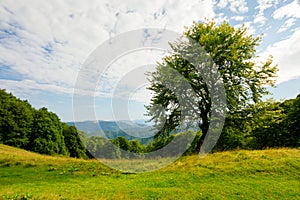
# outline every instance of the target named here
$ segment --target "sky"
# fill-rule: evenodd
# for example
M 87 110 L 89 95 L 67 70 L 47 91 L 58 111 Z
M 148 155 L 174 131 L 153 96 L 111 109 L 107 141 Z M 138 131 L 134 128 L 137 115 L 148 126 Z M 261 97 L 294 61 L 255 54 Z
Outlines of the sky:
M 75 86 L 78 81 L 78 75 L 86 65 L 86 62 L 91 54 L 104 43 L 129 31 L 152 28 L 170 30 L 180 34 L 195 21 L 202 22 L 206 19 L 213 19 L 218 23 L 225 20 L 235 27 L 240 27 L 243 23 L 248 29 L 248 33 L 257 36 L 263 34 L 261 44 L 257 49 L 257 56 L 264 60 L 270 53 L 279 67 L 276 88 L 269 89 L 274 95 L 268 96 L 280 100 L 296 97 L 300 92 L 300 27 L 300 2 L 296 0 L 194 0 L 187 1 L 183 0 L 164 1 L 158 0 L 147 1 L 135 0 L 120 1 L 112 0 L 91 0 L 87 1 L 71 0 L 53 0 L 49 1 L 31 0 L 0 0 L 0 88 L 5 89 L 21 99 L 26 99 L 36 108 L 46 107 L 57 114 L 62 121 L 77 121 L 98 119 L 105 120 L 139 119 L 144 118 L 145 106 L 149 101 L 151 94 L 146 89 L 147 83 L 145 78 L 139 69 L 154 69 L 155 65 L 165 54 L 164 50 L 143 49 L 139 51 L 130 52 L 112 59 L 102 78 L 98 76 L 93 94 L 86 93 L 81 95 L 92 95 L 94 103 L 94 117 L 84 112 L 84 106 L 80 114 L 74 117 L 73 98 Z M 126 91 L 129 97 L 123 101 L 118 98 L 112 98 L 112 94 L 121 94 Z M 125 103 L 127 110 L 126 115 L 122 114 Z

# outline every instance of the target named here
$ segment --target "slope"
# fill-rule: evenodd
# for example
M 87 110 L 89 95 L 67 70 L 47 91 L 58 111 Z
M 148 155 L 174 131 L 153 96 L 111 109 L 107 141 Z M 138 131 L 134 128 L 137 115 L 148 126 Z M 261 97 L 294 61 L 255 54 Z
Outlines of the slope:
M 189 156 L 181 158 L 171 165 L 158 171 L 138 174 L 132 174 L 122 173 L 111 169 L 94 160 L 87 160 L 59 157 L 45 156 L 0 144 L 0 199 L 125 199 L 242 199 L 300 199 L 300 149 L 274 149 L 258 151 L 247 151 L 243 150 L 211 154 L 201 159 L 197 156 Z

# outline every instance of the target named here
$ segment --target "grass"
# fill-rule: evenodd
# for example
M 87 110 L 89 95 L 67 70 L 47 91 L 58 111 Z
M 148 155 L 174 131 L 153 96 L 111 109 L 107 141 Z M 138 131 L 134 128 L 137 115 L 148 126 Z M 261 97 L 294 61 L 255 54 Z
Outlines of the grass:
M 98 161 L 46 156 L 40 155 L 0 144 L 0 199 L 125 199 L 300 199 L 300 149 L 274 149 L 259 151 L 247 151 L 243 150 L 210 154 L 201 159 L 197 156 L 182 157 L 169 166 L 157 171 L 136 174 L 124 173 L 108 168 Z

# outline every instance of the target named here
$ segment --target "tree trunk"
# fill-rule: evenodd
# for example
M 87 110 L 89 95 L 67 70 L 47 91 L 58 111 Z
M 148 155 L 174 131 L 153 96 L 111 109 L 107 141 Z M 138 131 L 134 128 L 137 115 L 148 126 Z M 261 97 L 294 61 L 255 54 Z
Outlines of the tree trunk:
M 202 134 L 198 142 L 197 143 L 196 151 L 199 152 L 202 145 L 207 134 L 209 128 L 209 124 L 208 119 L 207 121 L 203 121 L 203 122 L 200 126 L 200 128 L 202 132 Z

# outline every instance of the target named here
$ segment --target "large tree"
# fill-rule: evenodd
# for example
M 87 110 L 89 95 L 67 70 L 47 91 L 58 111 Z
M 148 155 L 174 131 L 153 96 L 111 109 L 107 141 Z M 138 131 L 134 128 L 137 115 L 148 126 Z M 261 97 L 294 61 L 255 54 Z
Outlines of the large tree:
M 33 114 L 34 110 L 31 106 L 27 101 L 23 101 L 17 98 L 10 93 L 8 93 L 4 90 L 0 88 L 0 143 L 2 143 L 16 147 L 25 148 L 29 142 L 28 138 L 31 132 L 31 128 L 33 121 Z
M 274 84 L 277 69 L 277 65 L 272 65 L 272 60 L 271 55 L 264 63 L 259 63 L 256 58 L 256 48 L 261 41 L 261 37 L 255 37 L 247 33 L 247 28 L 243 26 L 239 28 L 234 28 L 225 21 L 219 25 L 213 21 L 209 21 L 205 23 L 195 23 L 189 28 L 187 28 L 184 34 L 187 40 L 180 39 L 171 45 L 172 50 L 170 54 L 163 58 L 162 62 L 158 64 L 155 72 L 149 74 L 149 80 L 151 84 L 149 88 L 154 94 L 148 107 L 147 105 L 148 114 L 155 123 L 161 130 L 157 132 L 156 137 L 168 135 L 179 126 L 182 125 L 183 117 L 190 119 L 196 116 L 199 118 L 198 125 L 202 131 L 202 135 L 199 139 L 197 149 L 199 150 L 207 134 L 209 127 L 213 120 L 212 118 L 213 108 L 212 96 L 218 97 L 218 93 L 223 92 L 216 86 L 222 82 L 226 104 L 224 109 L 220 111 L 222 115 L 226 112 L 233 113 L 241 110 L 251 103 L 255 103 L 260 101 L 262 96 L 267 93 L 266 86 Z M 188 82 L 189 86 L 179 86 Z M 185 80 L 179 80 L 182 76 Z M 214 101 L 218 101 L 215 97 Z
M 34 120 L 30 138 L 30 142 L 27 149 L 43 154 L 51 154 L 49 155 L 58 154 L 67 155 L 68 153 L 65 145 L 63 133 L 63 129 L 60 120 L 56 114 L 49 111 L 45 107 L 35 111 Z

